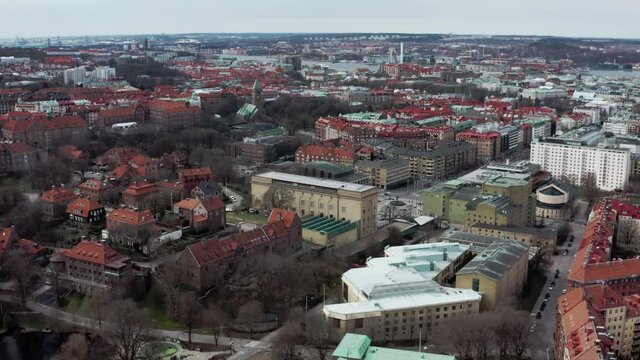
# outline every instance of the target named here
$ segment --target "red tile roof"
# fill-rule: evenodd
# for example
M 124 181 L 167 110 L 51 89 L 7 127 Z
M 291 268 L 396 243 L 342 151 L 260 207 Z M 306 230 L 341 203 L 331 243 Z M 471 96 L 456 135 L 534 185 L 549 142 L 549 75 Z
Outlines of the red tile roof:
M 77 198 L 77 199 L 69 203 L 67 207 L 66 213 L 75 215 L 80 216 L 84 218 L 88 218 L 91 211 L 97 210 L 103 208 L 101 204 L 94 200 L 86 198 Z
M 201 167 L 197 168 L 183 169 L 179 171 L 179 174 L 186 177 L 193 176 L 212 175 L 212 170 L 208 167 Z
M 156 184 L 145 181 L 140 183 L 135 183 L 131 185 L 120 193 L 124 195 L 136 196 L 140 196 L 153 193 L 159 191 L 159 190 Z
M 7 150 L 7 151 L 13 155 L 18 154 L 31 153 L 35 151 L 32 147 L 25 143 L 21 142 L 14 142 L 10 143 L 5 143 L 3 144 Z
M 128 224 L 133 225 L 139 225 L 146 224 L 155 223 L 155 220 L 152 214 L 149 210 L 143 210 L 139 211 L 126 208 L 119 208 L 121 209 L 116 209 L 110 212 L 106 215 L 107 220 L 119 222 Z
M 274 223 L 282 220 L 284 224 L 285 228 L 290 229 L 292 224 L 298 215 L 295 212 L 277 208 L 273 208 L 271 212 L 269 217 L 267 223 Z
M 41 195 L 41 200 L 47 202 L 51 203 L 64 202 L 72 200 L 78 196 L 74 192 L 67 188 L 61 187 L 54 187 L 50 190 L 45 192 Z
M 84 189 L 94 190 L 96 191 L 105 190 L 112 187 L 107 183 L 97 179 L 90 179 L 79 185 L 78 186 L 79 188 Z
M 71 249 L 65 251 L 64 254 L 67 258 L 89 262 L 102 265 L 119 265 L 125 262 L 130 258 L 117 252 L 105 244 L 101 243 L 86 241 L 82 241 Z

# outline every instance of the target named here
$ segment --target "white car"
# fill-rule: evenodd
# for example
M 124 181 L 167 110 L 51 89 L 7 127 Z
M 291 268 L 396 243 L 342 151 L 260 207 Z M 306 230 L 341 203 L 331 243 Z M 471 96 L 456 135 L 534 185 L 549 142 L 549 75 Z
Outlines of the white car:
M 233 196 L 230 196 L 230 199 L 235 202 L 236 200 L 237 199 Z

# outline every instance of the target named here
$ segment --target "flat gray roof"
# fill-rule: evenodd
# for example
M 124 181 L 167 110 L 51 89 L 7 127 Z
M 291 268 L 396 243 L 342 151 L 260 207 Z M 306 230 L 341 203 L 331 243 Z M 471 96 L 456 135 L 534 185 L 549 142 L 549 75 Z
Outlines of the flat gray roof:
M 344 190 L 356 192 L 365 192 L 376 188 L 372 186 L 356 184 L 352 183 L 333 180 L 323 179 L 312 177 L 270 171 L 255 175 L 255 177 L 260 177 L 274 180 L 287 182 L 338 190 Z

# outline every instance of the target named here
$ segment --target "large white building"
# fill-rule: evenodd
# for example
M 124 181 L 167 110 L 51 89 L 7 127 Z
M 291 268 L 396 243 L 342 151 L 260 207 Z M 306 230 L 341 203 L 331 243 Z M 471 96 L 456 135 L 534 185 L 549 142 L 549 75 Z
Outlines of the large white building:
M 476 315 L 480 310 L 481 294 L 469 289 L 460 289 L 443 286 L 438 283 L 450 283 L 459 269 L 464 265 L 464 260 L 469 253 L 469 246 L 457 243 L 431 243 L 426 244 L 392 247 L 385 249 L 385 257 L 368 259 L 367 267 L 352 269 L 344 273 L 342 277 L 343 284 L 342 291 L 343 303 L 326 305 L 323 310 L 332 328 L 331 336 L 339 340 L 346 333 L 357 333 L 370 336 L 378 341 L 395 340 L 416 340 L 421 332 L 426 339 L 434 332 L 442 329 L 448 319 Z
M 631 159 L 630 150 L 601 145 L 595 146 L 586 146 L 583 142 L 551 138 L 547 139 L 534 140 L 531 145 L 530 161 L 541 166 L 542 170 L 550 172 L 556 178 L 566 178 L 578 186 L 582 185 L 585 178 L 591 173 L 595 176 L 596 184 L 601 190 L 610 191 L 626 188 L 630 171 Z

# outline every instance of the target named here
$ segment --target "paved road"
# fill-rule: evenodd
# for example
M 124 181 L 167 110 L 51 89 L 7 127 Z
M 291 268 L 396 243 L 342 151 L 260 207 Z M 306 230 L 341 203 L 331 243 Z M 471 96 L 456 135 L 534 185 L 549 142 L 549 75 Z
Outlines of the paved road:
M 538 320 L 533 320 L 535 331 L 532 335 L 533 359 L 547 359 L 547 349 L 549 349 L 549 357 L 553 359 L 553 334 L 555 330 L 556 316 L 556 306 L 558 299 L 566 285 L 568 271 L 573 261 L 573 256 L 577 250 L 581 239 L 585 230 L 585 225 L 576 222 L 570 223 L 571 229 L 571 233 L 574 237 L 573 245 L 568 247 L 570 241 L 566 241 L 561 247 L 558 247 L 560 254 L 552 257 L 552 263 L 548 271 L 548 278 L 534 307 L 532 314 L 533 317 L 540 309 L 540 305 L 544 302 L 545 293 L 549 293 L 550 296 L 545 310 L 541 312 L 543 316 Z M 553 279 L 556 269 L 561 270 L 558 279 Z M 550 285 L 553 280 L 556 283 L 552 290 L 549 289 Z M 568 255 L 563 255 L 565 249 L 568 249 Z
M 231 210 L 236 210 L 240 205 L 244 197 L 240 194 L 225 186 L 223 186 L 223 192 L 229 197 L 233 196 L 236 199 L 230 204 L 226 205 L 227 208 L 231 208 Z

